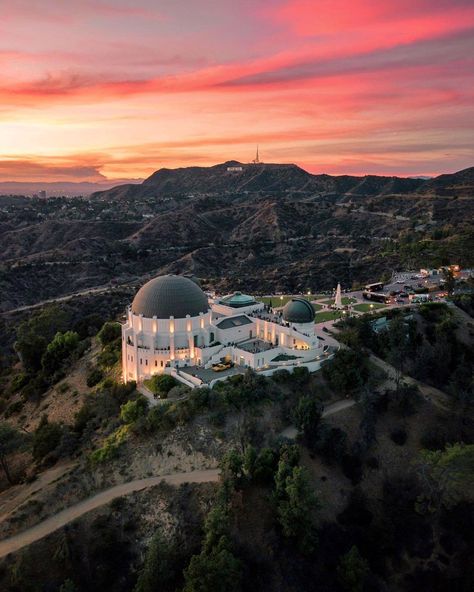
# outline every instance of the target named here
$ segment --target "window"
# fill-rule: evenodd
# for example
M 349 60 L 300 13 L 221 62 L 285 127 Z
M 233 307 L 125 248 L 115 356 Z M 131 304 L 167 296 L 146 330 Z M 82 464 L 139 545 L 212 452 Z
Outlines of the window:
M 158 363 L 156 359 L 155 362 L 155 367 L 157 367 Z
M 194 347 L 197 347 L 198 345 L 198 336 L 196 335 L 195 334 L 193 338 L 194 342 Z
M 215 337 L 214 336 L 214 332 L 210 332 L 210 341 L 211 343 L 214 342 Z
M 140 365 L 142 365 L 142 360 L 140 357 Z
M 163 360 L 161 360 L 161 361 L 160 364 L 161 362 L 161 367 L 163 367 Z
M 148 366 L 148 360 L 146 358 L 145 362 L 145 365 Z

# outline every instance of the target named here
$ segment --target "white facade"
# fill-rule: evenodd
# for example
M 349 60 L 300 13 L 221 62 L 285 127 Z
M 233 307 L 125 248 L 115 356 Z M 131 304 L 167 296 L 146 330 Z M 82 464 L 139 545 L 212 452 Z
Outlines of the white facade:
M 195 386 L 212 381 L 197 379 L 199 369 L 208 370 L 223 360 L 259 371 L 313 364 L 322 353 L 321 343 L 316 334 L 314 322 L 294 323 L 284 321 L 281 315 L 272 315 L 261 302 L 248 307 L 234 309 L 211 301 L 208 312 L 182 318 L 148 318 L 132 312 L 133 305 L 127 310 L 127 320 L 122 328 L 122 362 L 123 380 L 141 382 L 155 374 L 166 372 L 180 378 L 181 370 L 190 369 L 191 375 L 182 381 L 189 385 L 189 380 Z M 216 372 L 215 378 L 220 378 Z

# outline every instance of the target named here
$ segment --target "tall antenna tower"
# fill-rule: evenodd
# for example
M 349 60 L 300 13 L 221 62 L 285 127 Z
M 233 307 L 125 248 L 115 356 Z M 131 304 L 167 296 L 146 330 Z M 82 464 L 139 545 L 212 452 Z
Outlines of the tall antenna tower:
M 253 164 L 258 164 L 260 163 L 259 156 L 259 147 L 257 144 L 256 157 L 253 161 L 252 160 Z

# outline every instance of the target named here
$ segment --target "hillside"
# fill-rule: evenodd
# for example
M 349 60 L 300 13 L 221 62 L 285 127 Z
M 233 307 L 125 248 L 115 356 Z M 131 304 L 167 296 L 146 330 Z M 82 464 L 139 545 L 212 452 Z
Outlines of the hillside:
M 169 271 L 198 274 L 207 287 L 226 291 L 241 289 L 258 292 L 332 289 L 338 282 L 348 287 L 357 282 L 376 279 L 401 267 L 437 266 L 454 261 L 465 267 L 474 266 L 474 168 L 428 180 L 370 176 L 364 177 L 313 175 L 294 165 L 243 165 L 231 161 L 212 167 L 192 167 L 174 170 L 160 169 L 140 185 L 123 185 L 93 195 L 91 199 L 7 199 L 3 201 L 0 241 L 0 311 L 108 284 L 141 284 L 147 277 Z M 227 171 L 228 167 L 240 167 L 242 171 Z
M 473 197 L 474 181 L 474 167 L 471 167 L 452 174 L 444 174 L 423 183 L 419 189 L 419 192 L 424 194 L 441 195 L 463 197 Z
M 423 184 L 423 180 L 368 175 L 364 177 L 346 176 L 314 175 L 293 164 L 244 164 L 233 160 L 210 167 L 190 167 L 175 169 L 161 169 L 155 172 L 140 185 L 126 185 L 114 187 L 113 189 L 94 193 L 92 199 L 130 199 L 158 195 L 202 194 L 256 192 L 276 193 L 293 192 L 347 193 L 357 195 L 383 195 L 389 193 L 405 193 L 416 190 Z M 228 170 L 242 167 L 242 170 Z
M 292 375 L 282 369 L 270 378 L 248 371 L 210 389 L 194 389 L 171 383 L 165 400 L 151 408 L 132 383 L 119 382 L 121 341 L 119 325 L 101 321 L 116 318 L 121 305 L 113 296 L 91 298 L 10 318 L 7 328 L 21 336 L 19 349 L 30 361 L 23 366 L 13 359 L 2 375 L 0 428 L 12 437 L 13 447 L 5 449 L 0 477 L 0 590 L 7 592 L 176 592 L 221 590 L 220 581 L 227 576 L 227 592 L 305 592 L 313 589 L 315 580 L 322 592 L 401 592 L 471 590 L 474 577 L 469 567 L 474 547 L 474 501 L 472 479 L 474 460 L 474 422 L 472 376 L 474 365 L 474 336 L 460 309 L 440 303 L 386 313 L 394 333 L 373 332 L 371 315 L 345 320 L 332 329 L 334 338 L 349 347 L 339 349 L 316 374 L 299 367 Z M 47 351 L 58 330 L 77 332 L 76 347 L 57 358 L 54 365 L 32 370 L 38 352 L 29 343 Z

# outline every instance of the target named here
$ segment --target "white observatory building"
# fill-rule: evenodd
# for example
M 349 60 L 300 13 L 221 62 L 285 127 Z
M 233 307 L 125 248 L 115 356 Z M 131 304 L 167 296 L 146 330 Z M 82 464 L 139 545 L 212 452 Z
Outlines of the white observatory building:
M 317 370 L 323 349 L 315 330 L 313 306 L 305 299 L 294 298 L 277 314 L 253 297 L 237 292 L 219 299 L 210 300 L 197 283 L 188 277 L 173 275 L 165 275 L 153 279 L 140 288 L 127 312 L 127 319 L 122 328 L 122 368 L 124 381 L 142 381 L 158 373 L 168 373 L 190 386 L 200 386 L 245 371 L 246 367 L 268 375 L 281 368 L 291 371 L 301 364 Z

